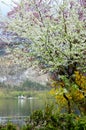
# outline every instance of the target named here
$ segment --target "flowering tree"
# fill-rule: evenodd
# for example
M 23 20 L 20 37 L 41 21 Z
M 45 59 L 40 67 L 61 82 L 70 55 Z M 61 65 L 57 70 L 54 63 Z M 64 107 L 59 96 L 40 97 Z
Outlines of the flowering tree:
M 37 61 L 36 63 L 41 64 L 45 66 L 45 69 L 50 72 L 51 86 L 55 87 L 53 88 L 55 89 L 50 92 L 56 97 L 58 105 L 63 106 L 61 107 L 66 106 L 68 110 L 68 113 L 71 113 L 74 107 L 75 103 L 80 110 L 81 111 L 86 112 L 86 78 L 84 75 L 86 71 L 86 27 L 85 23 L 86 17 L 86 11 L 85 7 L 78 3 L 73 1 L 67 0 L 68 1 L 63 0 L 60 6 L 57 5 L 59 5 L 57 1 L 58 0 L 46 0 L 48 1 L 42 0 L 33 0 L 31 1 L 23 0 L 19 6 L 19 9 L 13 17 L 11 19 L 11 14 L 10 16 L 8 28 L 10 30 L 17 33 L 19 36 L 23 36 L 24 37 L 29 38 L 32 40 L 33 44 L 31 44 L 31 54 L 36 57 Z

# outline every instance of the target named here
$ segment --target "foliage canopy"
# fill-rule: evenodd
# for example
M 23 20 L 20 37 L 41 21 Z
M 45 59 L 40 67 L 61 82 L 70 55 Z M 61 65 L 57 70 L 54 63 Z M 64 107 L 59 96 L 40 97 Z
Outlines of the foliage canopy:
M 34 0 L 32 1 L 22 1 L 20 5 L 19 4 L 19 9 L 16 13 L 16 15 L 9 19 L 9 24 L 8 29 L 12 31 L 17 33 L 20 36 L 24 37 L 29 38 L 32 40 L 33 44 L 31 44 L 30 51 L 32 56 L 36 57 L 37 61 L 35 63 L 44 65 L 46 70 L 50 72 L 50 76 L 52 84 L 54 87 L 54 91 L 52 92 L 56 98 L 58 103 L 60 106 L 67 106 L 68 112 L 69 113 L 71 113 L 75 104 L 77 105 L 80 111 L 86 112 L 86 77 L 83 75 L 86 74 L 86 21 L 86 9 L 77 2 L 68 0 L 67 1 L 63 0 L 63 2 L 58 7 L 58 2 L 55 0 L 53 1 L 47 0 L 47 2 L 44 0 Z M 62 105 L 61 104 L 62 101 Z

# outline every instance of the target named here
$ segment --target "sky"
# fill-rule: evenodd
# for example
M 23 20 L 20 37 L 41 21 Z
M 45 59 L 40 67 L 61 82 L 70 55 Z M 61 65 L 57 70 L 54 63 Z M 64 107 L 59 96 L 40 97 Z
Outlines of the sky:
M 12 1 L 14 0 L 5 0 L 0 0 L 0 13 L 4 16 L 6 16 L 7 12 L 9 12 L 14 4 L 13 3 Z M 21 0 L 15 0 L 13 1 L 18 2 Z

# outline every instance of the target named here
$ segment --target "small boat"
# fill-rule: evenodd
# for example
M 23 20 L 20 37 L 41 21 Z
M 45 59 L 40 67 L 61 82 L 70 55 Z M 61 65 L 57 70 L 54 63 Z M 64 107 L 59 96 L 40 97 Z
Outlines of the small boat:
M 29 97 L 28 99 L 33 99 L 33 97 Z
M 39 98 L 33 97 L 28 97 L 28 99 L 37 99 Z
M 26 97 L 22 95 L 17 97 L 19 98 L 17 99 L 26 99 Z

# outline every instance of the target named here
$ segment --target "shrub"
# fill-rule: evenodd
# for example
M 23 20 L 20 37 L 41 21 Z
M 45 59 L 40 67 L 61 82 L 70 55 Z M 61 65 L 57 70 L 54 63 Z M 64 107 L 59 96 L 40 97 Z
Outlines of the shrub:
M 29 130 L 70 130 L 68 129 L 73 130 L 85 130 L 86 128 L 86 116 L 80 117 L 78 115 L 71 113 L 72 114 L 64 113 L 59 113 L 55 111 L 54 110 L 53 106 L 47 105 L 44 110 L 45 111 L 39 110 L 35 111 L 30 117 L 30 118 L 27 122 L 27 128 L 29 123 Z

